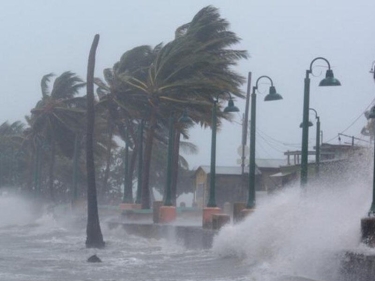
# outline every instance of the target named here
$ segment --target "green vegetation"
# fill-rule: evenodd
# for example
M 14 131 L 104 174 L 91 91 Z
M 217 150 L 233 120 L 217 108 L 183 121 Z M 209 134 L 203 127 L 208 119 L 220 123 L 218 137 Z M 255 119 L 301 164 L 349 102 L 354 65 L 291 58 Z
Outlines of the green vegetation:
M 125 178 L 128 184 L 136 189 L 138 160 L 140 142 L 143 143 L 141 202 L 144 209 L 150 208 L 151 198 L 150 187 L 154 187 L 163 194 L 166 180 L 166 161 L 169 126 L 168 119 L 172 113 L 177 117 L 186 111 L 195 123 L 208 128 L 211 124 L 211 114 L 214 98 L 228 99 L 228 93 L 239 98 L 243 97 L 240 87 L 246 80 L 232 69 L 239 60 L 248 58 L 247 52 L 233 49 L 233 45 L 240 41 L 236 34 L 228 30 L 230 24 L 221 17 L 216 8 L 209 6 L 199 11 L 190 22 L 177 28 L 173 41 L 153 47 L 147 45 L 139 46 L 125 52 L 113 67 L 103 70 L 103 79 L 95 78 L 96 94 L 93 98 L 95 117 L 93 136 L 93 146 L 89 148 L 87 140 L 88 98 L 83 92 L 85 82 L 73 72 L 67 71 L 53 79 L 53 74 L 46 74 L 41 81 L 41 99 L 26 117 L 26 122 L 3 123 L 0 127 L 0 187 L 8 187 L 16 192 L 22 192 L 41 199 L 58 203 L 66 203 L 86 198 L 87 186 L 94 186 L 98 193 L 98 202 L 105 204 L 117 204 L 121 202 Z M 173 201 L 179 195 L 185 192 L 193 191 L 193 178 L 186 162 L 179 154 L 180 148 L 195 154 L 197 150 L 193 144 L 179 140 L 181 135 L 188 140 L 189 130 L 194 124 L 188 125 L 179 123 L 175 117 L 174 130 L 175 134 L 172 182 Z M 93 149 L 96 184 L 88 184 L 90 177 L 84 151 Z M 125 151 L 123 147 L 126 142 L 128 146 L 128 172 L 124 171 Z M 144 121 L 144 139 L 138 140 L 140 124 Z M 218 119 L 230 119 L 230 115 L 218 110 Z M 132 188 L 129 196 L 133 197 Z

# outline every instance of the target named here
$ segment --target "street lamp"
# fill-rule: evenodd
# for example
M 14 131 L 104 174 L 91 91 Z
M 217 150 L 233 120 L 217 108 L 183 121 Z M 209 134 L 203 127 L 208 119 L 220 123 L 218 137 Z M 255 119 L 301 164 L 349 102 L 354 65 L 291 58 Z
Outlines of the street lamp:
M 330 64 L 327 59 L 322 57 L 318 57 L 313 59 L 308 70 L 306 70 L 306 76 L 304 82 L 304 93 L 303 116 L 302 136 L 301 163 L 301 185 L 302 187 L 307 184 L 308 166 L 308 117 L 309 107 L 310 85 L 310 80 L 309 76 L 312 72 L 312 67 L 314 62 L 318 60 L 322 60 L 326 62 L 328 66 L 328 70 L 326 72 L 326 76 L 319 84 L 319 86 L 339 86 L 341 85 L 340 81 L 335 78 L 331 69 Z
M 320 166 L 320 118 L 318 115 L 316 110 L 312 108 L 308 108 L 315 113 L 315 117 L 317 121 L 316 124 L 316 151 L 315 164 L 315 168 L 316 178 L 319 178 Z
M 374 142 L 374 160 L 373 177 L 373 194 L 372 203 L 368 214 L 369 218 L 370 216 L 373 217 L 375 216 L 375 139 Z M 375 119 L 375 106 L 373 106 L 370 111 L 369 118 L 370 119 Z
M 250 147 L 249 170 L 249 182 L 248 199 L 246 209 L 251 209 L 255 207 L 255 169 L 256 165 L 255 160 L 255 152 L 256 148 L 255 144 L 256 132 L 256 91 L 258 88 L 258 83 L 260 79 L 264 78 L 268 79 L 271 83 L 269 90 L 269 94 L 265 97 L 264 101 L 273 101 L 282 99 L 281 95 L 277 93 L 272 80 L 270 77 L 264 75 L 259 77 L 256 81 L 255 86 L 253 86 L 253 91 L 251 95 L 251 110 L 250 141 Z M 247 90 L 249 91 L 250 86 Z
M 375 139 L 374 141 L 374 153 L 373 180 L 372 201 L 367 217 L 361 219 L 361 238 L 362 242 L 371 247 L 375 247 L 375 237 L 374 233 L 375 229 Z M 375 119 L 375 106 L 373 106 L 370 111 L 369 116 L 368 118 Z
M 374 153 L 373 180 L 372 201 L 370 209 L 368 213 L 368 217 L 366 217 L 361 219 L 361 233 L 362 237 L 361 238 L 362 242 L 366 244 L 371 247 L 375 247 L 375 234 L 374 236 L 375 228 L 375 139 L 373 140 L 374 144 Z M 373 106 L 370 111 L 367 117 L 369 119 L 375 119 L 375 106 Z M 371 68 L 370 73 L 373 73 L 373 77 L 375 80 L 375 70 L 374 72 L 375 61 L 374 61 Z
M 207 207 L 217 207 L 216 203 L 215 192 L 215 187 L 216 165 L 216 141 L 217 119 L 217 109 L 218 97 L 215 97 L 217 98 L 213 100 L 212 119 L 212 128 L 211 151 L 211 157 L 210 176 L 210 180 L 209 199 L 207 205 Z M 229 98 L 228 105 L 224 110 L 225 113 L 234 112 L 239 112 L 239 110 L 234 104 L 232 97 L 229 94 Z

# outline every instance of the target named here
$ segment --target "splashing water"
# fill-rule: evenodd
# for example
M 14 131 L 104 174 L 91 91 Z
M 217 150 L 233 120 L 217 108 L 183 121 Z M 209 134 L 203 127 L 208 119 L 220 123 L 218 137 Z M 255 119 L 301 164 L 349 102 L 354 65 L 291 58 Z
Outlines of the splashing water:
M 243 258 L 251 267 L 253 280 L 275 280 L 271 277 L 284 275 L 293 276 L 306 276 L 320 280 L 336 280 L 339 274 L 340 258 L 344 251 L 358 247 L 360 242 L 360 219 L 365 217 L 371 203 L 372 188 L 368 181 L 363 180 L 353 185 L 341 182 L 335 185 L 315 184 L 309 185 L 302 190 L 298 184 L 271 196 L 258 205 L 255 211 L 239 224 L 224 227 L 214 241 L 213 251 L 220 256 L 234 256 Z
M 12 226 L 17 225 L 24 225 L 29 223 L 34 217 L 32 210 L 32 206 L 26 201 L 20 198 L 15 197 L 11 196 L 0 196 L 0 228 Z
M 198 280 L 205 281 L 218 281 L 229 280 L 240 281 L 247 280 L 248 266 L 239 264 L 237 258 L 225 259 L 218 258 L 209 250 L 189 250 L 178 244 L 177 241 L 149 239 L 128 235 L 121 227 L 115 228 L 109 228 L 105 222 L 108 217 L 101 217 L 102 230 L 107 246 L 103 249 L 86 249 L 85 244 L 85 216 L 62 212 L 45 207 L 39 208 L 37 214 L 33 215 L 34 205 L 21 199 L 6 197 L 0 197 L 0 239 L 2 247 L 0 254 L 0 280 L 13 281 L 36 281 L 61 281 L 65 280 L 80 281 L 87 280 L 110 281 L 137 281 L 141 280 L 188 281 Z M 86 263 L 87 258 L 93 254 L 97 255 L 103 262 L 99 264 Z

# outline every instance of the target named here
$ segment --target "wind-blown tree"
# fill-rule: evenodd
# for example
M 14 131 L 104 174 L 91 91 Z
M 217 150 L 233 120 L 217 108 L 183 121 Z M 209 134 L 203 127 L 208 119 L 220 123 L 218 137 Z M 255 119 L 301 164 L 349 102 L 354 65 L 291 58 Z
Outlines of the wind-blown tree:
M 246 51 L 233 50 L 231 46 L 241 40 L 232 32 L 228 31 L 229 23 L 221 18 L 216 8 L 209 6 L 198 12 L 191 22 L 180 27 L 176 30 L 175 39 L 164 46 L 160 44 L 153 48 L 145 45 L 134 48 L 124 53 L 121 58 L 105 76 L 107 85 L 99 86 L 107 91 L 105 101 L 113 103 L 120 109 L 121 119 L 126 120 L 127 127 L 144 119 L 146 125 L 145 148 L 143 162 L 142 197 L 142 208 L 150 208 L 149 178 L 153 144 L 159 130 L 168 126 L 168 118 L 173 111 L 177 116 L 188 108 L 189 114 L 194 121 L 204 126 L 210 125 L 212 105 L 216 98 L 228 99 L 229 93 L 238 97 L 243 97 L 239 87 L 245 81 L 243 77 L 232 71 L 231 67 L 239 60 L 248 56 Z M 218 118 L 228 118 L 228 115 L 219 114 Z M 176 140 L 180 134 L 182 130 L 176 130 Z M 175 147 L 178 148 L 179 142 L 179 137 Z M 133 135 L 133 140 L 137 139 Z
M 129 148 L 132 152 L 130 157 L 128 174 L 123 173 L 123 177 L 127 180 L 127 190 L 124 191 L 127 193 L 126 199 L 132 201 L 133 196 L 131 187 L 135 169 L 139 146 L 137 130 L 145 108 L 138 101 L 134 94 L 127 96 L 130 92 L 128 87 L 123 83 L 119 77 L 120 73 L 118 67 L 118 62 L 112 70 L 108 68 L 103 71 L 105 82 L 98 78 L 95 78 L 94 83 L 98 86 L 97 91 L 99 97 L 99 101 L 96 106 L 98 110 L 103 117 L 116 133 L 124 142 L 126 147 L 126 142 Z M 141 69 L 150 63 L 150 59 L 142 60 L 141 57 L 150 50 L 148 46 L 141 46 L 125 53 L 122 57 L 123 62 L 121 71 L 140 71 L 136 66 L 140 66 Z M 107 160 L 111 159 L 109 154 L 107 154 Z M 108 179 L 108 173 L 105 173 L 105 177 Z M 113 145 L 107 145 L 107 147 L 113 147 Z M 109 167 L 109 161 L 106 166 Z
M 87 75 L 87 118 L 86 141 L 86 154 L 87 176 L 87 209 L 88 213 L 86 233 L 87 234 L 86 243 L 86 247 L 91 248 L 103 248 L 105 245 L 100 226 L 97 202 L 97 196 L 95 176 L 95 170 L 94 155 L 93 142 L 95 118 L 94 105 L 94 81 L 95 59 L 96 51 L 99 41 L 99 35 L 96 33 L 91 47 L 88 60 Z
M 85 97 L 77 97 L 78 91 L 86 85 L 75 73 L 68 71 L 62 74 L 55 79 L 51 90 L 49 92 L 49 83 L 53 74 L 51 73 L 44 76 L 41 81 L 41 86 L 42 98 L 31 111 L 30 124 L 34 131 L 43 136 L 45 141 L 44 146 L 48 148 L 49 152 L 49 172 L 48 172 L 50 196 L 54 201 L 54 172 L 56 153 L 56 145 L 63 154 L 68 157 L 73 157 L 75 132 L 81 130 L 82 126 L 81 121 L 85 113 L 84 108 Z
M 146 113 L 141 116 L 147 123 L 144 158 L 142 197 L 142 208 L 150 208 L 149 183 L 149 175 L 153 141 L 159 120 L 165 112 L 164 108 L 169 108 L 168 112 L 175 111 L 182 112 L 183 108 L 194 108 L 198 106 L 212 105 L 215 98 L 227 99 L 229 93 L 235 96 L 243 97 L 239 88 L 246 79 L 231 70 L 231 66 L 235 65 L 238 60 L 247 57 L 247 52 L 229 48 L 234 44 L 238 43 L 240 39 L 232 32 L 228 31 L 229 23 L 221 18 L 216 8 L 209 6 L 200 10 L 191 22 L 180 27 L 176 32 L 176 38 L 164 46 L 157 45 L 156 51 L 150 48 L 143 47 L 144 53 L 141 53 L 141 62 L 152 61 L 147 65 L 141 67 L 138 60 L 138 71 L 128 71 L 128 62 L 130 54 L 122 57 L 120 61 L 114 68 L 129 89 L 127 95 L 137 100 L 140 105 L 139 108 L 146 109 Z
M 124 119 L 121 115 L 121 111 L 116 101 L 116 97 L 112 91 L 111 86 L 112 86 L 112 82 L 111 78 L 112 74 L 110 69 L 104 69 L 104 75 L 107 83 L 103 82 L 101 79 L 97 78 L 94 79 L 94 83 L 98 86 L 97 93 L 99 97 L 99 101 L 96 105 L 96 111 L 100 119 L 106 123 L 107 137 L 106 146 L 105 144 L 106 151 L 105 162 L 104 175 L 102 181 L 102 193 L 108 193 L 108 182 L 110 175 L 110 171 L 111 159 L 113 155 L 113 149 L 117 149 L 117 143 L 113 141 L 114 136 L 121 136 L 125 142 L 124 124 Z
M 21 143 L 18 141 L 23 132 L 24 128 L 24 124 L 22 122 L 18 121 L 11 123 L 7 121 L 0 125 L 0 187 L 5 185 L 9 187 L 18 185 L 21 182 L 17 181 L 20 172 L 19 168 L 19 164 L 20 158 L 16 156 L 18 156 Z
M 150 171 L 150 186 L 156 189 L 160 194 L 165 195 L 165 190 L 167 179 L 167 171 L 165 167 L 167 166 L 168 147 L 167 140 L 163 141 L 156 141 L 153 148 Z M 175 204 L 177 197 L 183 193 L 193 192 L 194 184 L 187 185 L 185 180 L 178 179 L 178 189 L 177 186 L 177 178 L 172 175 L 172 179 L 176 179 L 175 188 L 172 192 L 172 200 Z M 173 173 L 181 172 L 183 175 L 187 175 L 189 172 L 189 167 L 187 161 L 181 155 L 176 155 L 178 159 L 177 167 L 173 167 Z M 180 144 L 184 151 L 187 151 L 191 153 L 195 153 L 197 149 L 195 145 L 191 143 L 183 142 Z

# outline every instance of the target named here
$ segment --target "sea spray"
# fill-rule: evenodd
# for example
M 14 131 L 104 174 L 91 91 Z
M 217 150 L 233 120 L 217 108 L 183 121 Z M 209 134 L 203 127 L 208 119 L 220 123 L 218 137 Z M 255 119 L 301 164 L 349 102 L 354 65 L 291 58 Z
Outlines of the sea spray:
M 27 201 L 23 199 L 16 197 L 12 195 L 2 195 L 0 198 L 0 228 L 18 225 L 22 225 L 29 224 L 34 217 L 32 210 L 32 205 Z
M 214 240 L 213 251 L 220 256 L 226 256 L 230 255 L 243 258 L 252 268 L 254 276 L 264 276 L 266 271 L 269 276 L 291 275 L 306 276 L 317 279 L 326 280 L 335 280 L 339 271 L 340 258 L 345 250 L 359 246 L 360 238 L 360 219 L 365 216 L 371 203 L 372 189 L 365 180 L 354 185 L 348 184 L 337 179 L 337 184 L 327 186 L 320 183 L 311 184 L 302 189 L 298 184 L 284 189 L 270 196 L 258 204 L 255 211 L 241 223 L 223 228 Z

